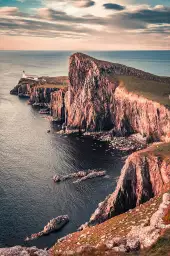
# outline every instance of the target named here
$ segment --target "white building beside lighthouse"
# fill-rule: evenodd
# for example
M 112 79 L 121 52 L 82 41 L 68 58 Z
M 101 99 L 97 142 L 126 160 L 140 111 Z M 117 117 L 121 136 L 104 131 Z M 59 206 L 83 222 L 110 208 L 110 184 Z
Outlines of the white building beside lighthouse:
M 23 71 L 22 78 L 26 79 L 35 80 L 33 81 L 38 81 L 38 76 L 33 75 L 29 75 L 24 72 L 26 71 Z

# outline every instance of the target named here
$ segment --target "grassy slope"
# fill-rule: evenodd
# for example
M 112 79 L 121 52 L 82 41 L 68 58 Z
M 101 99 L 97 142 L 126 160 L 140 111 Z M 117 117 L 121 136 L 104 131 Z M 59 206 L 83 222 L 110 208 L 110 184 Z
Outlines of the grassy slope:
M 169 97 L 170 93 L 170 84 L 166 83 L 157 82 L 148 80 L 144 80 L 136 77 L 128 76 L 118 76 L 117 79 L 122 82 L 125 87 L 129 92 L 133 92 L 137 94 L 141 95 L 150 100 L 152 100 L 164 105 L 170 107 L 170 101 Z
M 55 245 L 52 249 L 50 255 L 55 256 L 61 256 L 64 254 L 56 252 L 59 250 L 62 252 L 69 251 L 74 251 L 78 248 L 87 244 L 94 246 L 99 243 L 104 236 L 107 238 L 112 237 L 122 236 L 127 234 L 131 229 L 132 225 L 139 225 L 143 223 L 148 224 L 148 220 L 152 215 L 158 208 L 160 204 L 162 196 L 159 196 L 152 199 L 148 202 L 128 212 L 115 217 L 101 224 L 94 227 L 88 228 L 83 231 L 74 233 L 72 235 L 69 239 L 65 241 Z M 97 255 L 98 256 L 105 256 L 103 255 L 112 256 L 138 256 L 170 256 L 170 229 L 166 229 L 168 230 L 163 231 L 160 238 L 158 240 L 154 245 L 147 249 L 145 249 L 135 253 L 120 253 L 109 251 L 103 244 L 97 249 L 91 249 L 79 254 L 80 253 L 75 253 L 74 256 L 89 256 L 89 255 L 93 256 Z M 168 223 L 165 224 L 170 224 L 170 208 L 168 214 Z M 81 236 L 86 234 L 85 239 Z
M 53 255 L 61 255 L 57 253 L 56 254 L 56 250 L 73 250 L 81 246 L 82 245 L 86 245 L 86 244 L 94 246 L 101 242 L 102 237 L 106 236 L 105 237 L 106 240 L 110 239 L 114 237 L 127 235 L 131 229 L 132 226 L 140 225 L 143 223 L 148 224 L 148 220 L 152 215 L 158 208 L 161 201 L 161 197 L 155 197 L 148 202 L 135 208 L 136 209 L 131 210 L 128 212 L 112 218 L 107 221 L 103 223 L 90 228 L 88 228 L 80 232 L 73 233 L 72 237 L 65 241 L 61 243 L 57 244 L 53 247 Z M 85 237 L 82 236 L 85 235 Z
M 63 89 L 68 87 L 69 83 L 68 77 L 66 76 L 60 76 L 58 77 L 42 77 L 42 79 L 44 79 L 47 81 L 45 82 L 41 81 L 41 78 L 40 79 L 40 83 L 37 85 L 35 86 L 38 88 L 50 88 Z

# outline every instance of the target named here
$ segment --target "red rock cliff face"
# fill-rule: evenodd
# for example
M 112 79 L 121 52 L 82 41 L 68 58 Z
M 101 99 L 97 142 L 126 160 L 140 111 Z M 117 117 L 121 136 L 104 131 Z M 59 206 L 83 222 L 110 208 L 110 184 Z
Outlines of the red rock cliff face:
M 33 103 L 45 103 L 50 104 L 51 94 L 51 92 L 54 90 L 50 88 L 43 88 L 43 87 L 41 88 L 37 86 L 33 86 L 35 87 L 30 87 L 28 91 L 30 95 L 30 102 Z
M 70 84 L 67 99 L 67 106 L 68 118 L 67 120 L 68 128 L 76 128 L 80 127 L 89 131 L 111 129 L 118 135 L 127 135 L 134 132 L 139 132 L 144 135 L 151 136 L 155 139 L 165 139 L 170 130 L 170 114 L 169 110 L 157 103 L 127 92 L 119 83 L 112 79 L 113 75 L 128 75 L 133 76 L 147 80 L 151 80 L 165 82 L 169 81 L 170 79 L 156 76 L 148 73 L 121 65 L 97 60 L 83 54 L 78 53 L 71 56 L 69 74 Z
M 59 121 L 60 121 L 64 122 L 65 120 L 65 100 L 64 100 L 66 92 L 67 92 L 67 88 L 63 89 L 61 89 L 55 92 L 51 93 L 51 111 L 53 118 Z
M 114 96 L 114 106 L 112 106 L 111 112 L 113 113 L 112 117 L 114 122 L 114 131 L 118 134 L 124 135 L 128 134 L 132 132 L 138 132 L 143 135 L 150 136 L 155 140 L 169 141 L 168 135 L 170 131 L 170 111 L 164 106 L 156 102 L 154 102 L 143 97 L 137 95 L 133 93 L 129 93 L 121 84 L 118 88 L 117 86 Z
M 111 99 L 112 99 L 115 89 L 117 85 L 109 81 L 107 77 L 103 75 L 97 64 L 90 58 L 80 54 L 74 54 L 70 59 L 70 68 L 69 73 L 70 81 L 70 85 L 67 97 L 68 103 L 68 121 L 67 123 L 69 128 L 77 128 L 79 127 L 90 130 L 95 130 L 108 128 L 112 127 L 109 108 Z
M 118 181 L 116 189 L 113 194 L 109 195 L 104 202 L 100 203 L 99 206 L 93 215 L 92 215 L 89 223 L 93 224 L 101 222 L 113 216 L 117 215 L 135 207 L 138 205 L 147 201 L 151 198 L 162 193 L 162 192 L 170 181 L 170 162 L 163 158 L 155 155 L 151 153 L 147 152 L 147 150 L 143 150 L 133 154 L 127 159 L 125 164 L 122 170 L 121 175 Z

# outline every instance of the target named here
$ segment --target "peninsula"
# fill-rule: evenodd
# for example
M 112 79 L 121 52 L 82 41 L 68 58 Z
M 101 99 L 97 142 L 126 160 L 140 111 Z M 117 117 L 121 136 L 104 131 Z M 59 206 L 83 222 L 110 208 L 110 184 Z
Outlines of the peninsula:
M 59 122 L 64 128 L 65 133 L 81 132 L 81 134 L 103 134 L 108 134 L 111 141 L 116 137 L 123 137 L 136 136 L 136 140 L 145 141 L 145 146 L 137 147 L 132 154 L 128 157 L 122 170 L 115 190 L 100 204 L 87 223 L 83 225 L 80 231 L 61 239 L 48 251 L 44 251 L 44 255 L 60 256 L 65 255 L 126 255 L 130 252 L 132 256 L 137 251 L 138 255 L 166 255 L 170 250 L 170 164 L 169 160 L 170 154 L 170 77 L 162 77 L 119 64 L 98 60 L 81 53 L 76 53 L 70 57 L 69 66 L 69 76 L 56 78 L 39 78 L 36 82 L 23 77 L 10 94 L 22 94 L 29 95 L 29 103 L 48 106 L 52 119 Z M 159 247 L 159 254 L 154 253 Z

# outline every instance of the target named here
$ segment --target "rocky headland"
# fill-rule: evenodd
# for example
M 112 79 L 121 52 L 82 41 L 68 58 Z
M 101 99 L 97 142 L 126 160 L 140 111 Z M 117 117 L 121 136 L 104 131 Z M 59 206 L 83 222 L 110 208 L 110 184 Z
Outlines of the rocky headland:
M 53 248 L 49 251 L 49 255 L 121 255 L 130 252 L 138 251 L 140 255 L 153 255 L 148 253 L 152 245 L 158 242 L 161 237 L 170 237 L 167 233 L 170 228 L 169 215 L 170 203 L 169 189 L 170 191 L 170 164 L 169 160 L 170 152 L 170 77 L 161 77 L 139 70 L 119 64 L 100 61 L 81 53 L 76 53 L 70 57 L 69 68 L 69 74 L 67 86 L 61 87 L 49 92 L 49 96 L 45 99 L 45 103 L 49 104 L 53 120 L 60 120 L 63 125 L 63 128 L 60 133 L 65 133 L 70 134 L 75 132 L 79 134 L 90 135 L 96 136 L 100 139 L 110 141 L 113 147 L 129 152 L 136 151 L 128 157 L 122 170 L 115 191 L 106 198 L 98 207 L 87 223 L 81 227 L 82 231 L 71 234 L 64 238 L 59 240 Z M 38 103 L 42 103 L 42 91 L 38 89 L 43 85 L 30 85 L 31 89 L 28 90 L 27 81 L 21 80 L 11 93 L 14 94 L 22 93 L 30 96 L 30 104 Z M 170 245 L 166 244 L 170 251 Z M 126 140 L 130 141 L 126 144 Z

